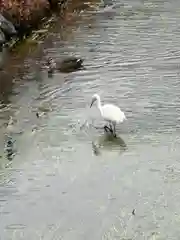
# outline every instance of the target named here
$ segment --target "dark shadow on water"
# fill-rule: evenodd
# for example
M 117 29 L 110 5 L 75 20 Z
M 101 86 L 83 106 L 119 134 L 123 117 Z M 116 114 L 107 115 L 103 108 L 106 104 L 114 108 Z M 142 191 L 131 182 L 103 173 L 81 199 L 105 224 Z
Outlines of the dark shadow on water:
M 96 142 L 92 142 L 92 145 L 93 153 L 97 156 L 101 154 L 101 149 L 104 149 L 114 151 L 120 151 L 120 153 L 125 152 L 123 151 L 127 150 L 127 146 L 124 140 L 119 136 L 115 137 L 112 134 L 106 133 L 104 135 L 100 136 Z

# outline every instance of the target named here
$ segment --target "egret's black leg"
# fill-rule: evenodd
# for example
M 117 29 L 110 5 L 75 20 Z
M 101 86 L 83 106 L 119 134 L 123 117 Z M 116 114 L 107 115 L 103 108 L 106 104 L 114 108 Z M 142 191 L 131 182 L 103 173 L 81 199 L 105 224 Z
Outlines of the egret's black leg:
M 108 132 L 109 129 L 105 124 L 104 128 L 105 132 Z
M 109 124 L 109 129 L 112 130 L 112 127 L 110 123 Z
M 112 131 L 109 127 L 105 125 L 104 128 L 105 132 L 109 132 L 108 131 L 112 132 Z
M 114 123 L 113 125 L 113 134 L 115 138 L 116 136 L 116 128 Z
M 111 124 L 109 122 L 109 129 L 112 134 L 113 134 L 113 129 Z

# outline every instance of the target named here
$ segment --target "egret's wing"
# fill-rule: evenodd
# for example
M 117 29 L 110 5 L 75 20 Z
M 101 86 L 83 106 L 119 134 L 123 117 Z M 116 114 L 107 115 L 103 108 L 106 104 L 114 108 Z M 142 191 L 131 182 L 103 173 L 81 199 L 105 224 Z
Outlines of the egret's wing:
M 124 114 L 117 106 L 109 104 L 107 104 L 103 106 L 102 109 L 102 114 L 104 119 L 108 121 L 122 122 L 125 118 L 125 115 Z

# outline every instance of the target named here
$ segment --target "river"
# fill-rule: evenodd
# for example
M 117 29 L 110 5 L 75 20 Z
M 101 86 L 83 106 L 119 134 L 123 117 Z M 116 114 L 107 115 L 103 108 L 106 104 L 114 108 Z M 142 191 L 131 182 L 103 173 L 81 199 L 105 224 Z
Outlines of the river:
M 69 23 L 65 30 L 57 22 L 39 46 L 29 54 L 27 49 L 11 56 L 7 68 L 1 75 L 0 116 L 0 156 L 0 239 L 5 240 L 51 240 L 101 240 L 119 239 L 124 240 L 136 239 L 141 240 L 180 240 L 180 164 L 179 160 L 180 152 L 180 107 L 180 84 L 179 80 L 180 68 L 180 29 L 180 0 L 167 1 L 159 0 L 143 1 L 137 0 L 121 1 L 121 7 L 116 0 L 117 7 L 112 10 L 88 10 L 81 13 L 81 17 Z M 91 123 L 102 126 L 96 107 L 89 108 L 93 93 L 100 94 L 103 103 L 110 102 L 119 106 L 126 113 L 127 121 L 117 127 L 117 140 L 107 138 L 102 130 L 93 128 Z M 44 57 L 50 56 L 59 61 L 62 57 L 72 54 L 84 58 L 85 70 L 67 74 L 56 73 L 50 79 L 43 67 Z M 8 137 L 12 137 L 14 154 L 8 159 L 4 147 Z M 13 119 L 13 126 L 6 127 L 11 115 Z M 36 118 L 36 111 L 45 111 L 44 115 Z

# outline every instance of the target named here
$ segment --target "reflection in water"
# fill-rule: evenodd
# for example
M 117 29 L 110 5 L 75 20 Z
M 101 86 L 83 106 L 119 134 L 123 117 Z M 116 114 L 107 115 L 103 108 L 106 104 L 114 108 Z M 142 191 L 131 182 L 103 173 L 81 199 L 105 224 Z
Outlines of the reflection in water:
M 119 149 L 121 152 L 127 150 L 127 146 L 124 140 L 119 136 L 115 137 L 110 133 L 106 133 L 100 137 L 97 142 L 98 143 L 93 142 L 92 145 L 93 151 L 95 155 L 100 155 L 100 149 L 102 148 L 114 151 L 117 151 Z
M 12 89 L 14 84 L 12 80 L 12 76 L 9 73 L 2 71 L 0 73 L 0 105 L 3 104 L 9 104 L 10 102 L 9 97 L 12 93 Z
M 102 3 L 102 7 L 106 7 L 106 6 L 114 4 L 113 3 L 113 1 L 111 0 L 103 0 Z
M 13 147 L 13 142 L 11 139 L 7 141 L 7 144 L 5 149 L 6 151 L 6 156 L 9 161 L 11 161 L 13 158 L 13 152 L 14 154 Z
M 48 78 L 52 78 L 53 76 L 53 71 L 48 71 Z
M 97 156 L 99 156 L 101 154 L 100 151 L 99 146 L 93 142 L 92 143 L 92 147 L 93 153 Z
M 14 146 L 15 140 L 13 140 L 11 136 L 7 136 L 7 138 L 5 148 L 5 154 L 6 158 L 10 161 L 12 161 L 13 158 L 15 154 L 15 150 Z

